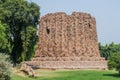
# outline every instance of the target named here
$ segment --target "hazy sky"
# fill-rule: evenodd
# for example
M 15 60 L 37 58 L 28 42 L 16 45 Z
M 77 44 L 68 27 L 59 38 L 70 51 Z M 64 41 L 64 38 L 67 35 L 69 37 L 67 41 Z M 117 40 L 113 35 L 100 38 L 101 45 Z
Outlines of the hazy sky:
M 48 13 L 61 12 L 66 12 L 64 13 L 70 14 L 75 11 L 78 12 L 84 12 L 89 13 L 96 18 L 97 26 L 98 39 L 102 44 L 111 43 L 112 41 L 116 43 L 120 43 L 120 0 L 30 0 L 28 1 L 32 1 L 38 4 L 41 8 L 40 13 L 41 11 L 41 16 L 42 16 Z

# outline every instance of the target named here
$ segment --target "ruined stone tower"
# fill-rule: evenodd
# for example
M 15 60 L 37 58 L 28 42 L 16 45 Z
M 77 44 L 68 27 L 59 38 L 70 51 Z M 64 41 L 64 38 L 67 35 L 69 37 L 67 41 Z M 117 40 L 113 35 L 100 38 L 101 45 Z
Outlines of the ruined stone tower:
M 95 18 L 90 15 L 90 14 L 79 12 L 73 12 L 72 15 L 68 15 L 62 12 L 57 12 L 59 13 L 48 14 L 42 17 L 40 21 L 39 38 L 38 47 L 35 56 L 32 60 L 28 62 L 29 65 L 36 66 L 42 68 L 107 68 L 107 63 L 104 58 L 100 57 L 98 46 L 98 42 L 96 28 L 96 23 Z

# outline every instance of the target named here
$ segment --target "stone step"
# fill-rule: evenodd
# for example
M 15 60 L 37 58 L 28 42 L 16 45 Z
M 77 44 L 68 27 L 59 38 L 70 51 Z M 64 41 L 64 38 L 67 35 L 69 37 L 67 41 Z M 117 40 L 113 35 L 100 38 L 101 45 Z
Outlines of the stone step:
M 32 67 L 41 68 L 48 68 L 63 69 L 107 69 L 107 61 L 29 61 L 25 62 L 25 63 Z

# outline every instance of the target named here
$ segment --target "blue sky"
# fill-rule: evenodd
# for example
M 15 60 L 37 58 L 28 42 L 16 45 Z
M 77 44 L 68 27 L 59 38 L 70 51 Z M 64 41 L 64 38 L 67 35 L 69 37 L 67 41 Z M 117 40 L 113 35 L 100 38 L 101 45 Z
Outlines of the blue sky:
M 61 12 L 66 12 L 64 13 L 70 14 L 75 11 L 78 12 L 84 12 L 89 13 L 96 18 L 97 26 L 98 39 L 102 44 L 111 43 L 112 41 L 116 43 L 120 43 L 120 0 L 28 0 L 36 3 L 42 8 L 40 9 L 41 15 L 42 16 L 48 13 Z

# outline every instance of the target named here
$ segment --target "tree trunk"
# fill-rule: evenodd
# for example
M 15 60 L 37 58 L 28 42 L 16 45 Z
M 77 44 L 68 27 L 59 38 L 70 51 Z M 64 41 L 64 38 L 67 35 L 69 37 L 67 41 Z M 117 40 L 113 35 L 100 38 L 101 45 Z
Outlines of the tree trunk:
M 17 31 L 14 37 L 13 47 L 11 55 L 12 59 L 14 63 L 15 66 L 17 62 L 18 64 L 20 61 L 21 54 L 23 50 L 22 45 L 22 43 L 20 31 Z

